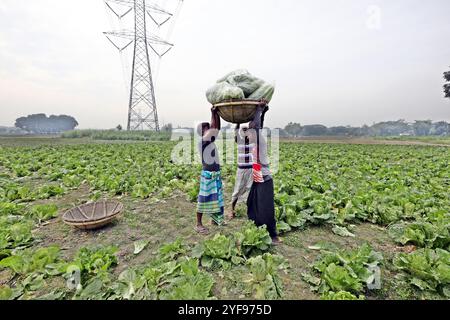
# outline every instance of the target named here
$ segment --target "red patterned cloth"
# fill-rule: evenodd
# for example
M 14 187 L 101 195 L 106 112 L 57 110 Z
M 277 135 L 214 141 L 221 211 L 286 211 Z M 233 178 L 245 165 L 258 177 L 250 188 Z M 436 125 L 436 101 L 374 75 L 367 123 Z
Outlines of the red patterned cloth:
M 264 181 L 263 175 L 262 172 L 262 168 L 261 164 L 255 163 L 253 165 L 253 179 L 254 183 L 263 183 Z

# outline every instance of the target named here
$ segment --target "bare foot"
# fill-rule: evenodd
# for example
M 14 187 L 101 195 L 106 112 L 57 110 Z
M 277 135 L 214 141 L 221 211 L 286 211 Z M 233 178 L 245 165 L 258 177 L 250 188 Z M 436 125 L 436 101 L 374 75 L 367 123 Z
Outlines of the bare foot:
M 276 237 L 272 238 L 272 245 L 276 246 L 282 244 L 282 242 L 280 238 L 279 237 Z
M 234 211 L 232 211 L 228 213 L 227 216 L 228 220 L 230 220 L 230 221 L 236 218 L 236 212 Z
M 195 231 L 200 234 L 203 235 L 207 235 L 209 234 L 209 230 L 205 227 L 202 225 L 198 225 L 197 227 L 196 225 Z

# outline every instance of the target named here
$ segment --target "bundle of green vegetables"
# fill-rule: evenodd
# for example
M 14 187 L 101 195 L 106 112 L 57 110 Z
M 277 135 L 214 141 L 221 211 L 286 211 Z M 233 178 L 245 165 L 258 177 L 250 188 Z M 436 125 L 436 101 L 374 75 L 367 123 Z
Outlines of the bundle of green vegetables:
M 207 90 L 206 95 L 207 99 L 211 104 L 215 104 L 233 99 L 266 100 L 270 102 L 274 93 L 275 89 L 274 85 L 269 84 L 262 80 L 254 76 L 244 69 L 240 69 L 230 73 L 218 80 L 216 84 Z

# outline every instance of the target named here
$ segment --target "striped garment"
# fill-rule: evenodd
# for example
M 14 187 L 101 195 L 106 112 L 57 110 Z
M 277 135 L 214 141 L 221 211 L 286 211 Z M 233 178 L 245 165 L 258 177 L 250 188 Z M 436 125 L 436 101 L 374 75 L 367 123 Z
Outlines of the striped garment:
M 251 168 L 254 161 L 253 158 L 253 150 L 255 145 L 253 144 L 249 144 L 245 143 L 243 144 L 238 144 L 238 167 L 242 169 Z
M 208 214 L 217 224 L 221 225 L 224 221 L 224 208 L 223 189 L 220 171 L 215 172 L 207 171 L 203 170 L 201 174 L 200 185 L 200 190 L 198 198 L 197 211 L 199 213 Z

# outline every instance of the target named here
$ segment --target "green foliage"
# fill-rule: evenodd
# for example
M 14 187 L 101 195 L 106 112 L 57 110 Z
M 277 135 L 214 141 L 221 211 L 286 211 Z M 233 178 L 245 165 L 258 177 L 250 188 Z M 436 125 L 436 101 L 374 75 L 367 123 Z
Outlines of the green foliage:
M 5 215 L 18 215 L 22 213 L 23 208 L 24 207 L 20 205 L 15 203 L 7 202 L 0 202 L 0 216 Z
M 413 222 L 402 222 L 394 225 L 389 228 L 389 234 L 395 241 L 403 245 L 412 244 L 419 247 L 432 248 L 440 248 L 448 250 L 450 249 L 450 213 L 442 211 L 439 211 L 428 214 L 427 216 L 420 218 Z
M 90 248 L 84 247 L 79 250 L 74 260 L 74 262 L 80 269 L 83 273 L 89 275 L 89 276 L 96 275 L 103 273 L 109 270 L 113 266 L 117 265 L 117 258 L 115 254 L 118 250 L 116 247 L 112 246 L 102 247 L 104 246 L 100 246 L 95 248 Z
M 25 275 L 30 273 L 39 272 L 44 272 L 53 273 L 56 265 L 54 264 L 59 260 L 60 251 L 57 246 L 51 246 L 53 247 L 41 248 L 34 251 L 30 249 L 21 250 L 14 254 L 0 261 L 0 268 L 9 268 L 18 274 Z
M 265 254 L 250 258 L 247 263 L 251 272 L 251 277 L 248 281 L 251 286 L 254 293 L 254 298 L 266 300 L 269 299 L 279 299 L 283 297 L 283 287 L 278 272 L 287 268 L 286 260 L 280 256 L 269 254 L 271 253 L 265 253 Z
M 211 297 L 211 291 L 214 284 L 213 277 L 209 274 L 200 271 L 198 267 L 200 262 L 196 259 L 188 259 L 180 263 L 180 274 L 166 287 L 161 291 L 160 298 L 163 300 L 204 300 Z
M 0 216 L 0 252 L 6 253 L 5 249 L 13 249 L 21 246 L 25 246 L 29 244 L 33 241 L 32 230 L 33 224 L 32 222 L 21 217 Z
M 373 250 L 370 245 L 364 243 L 360 248 L 353 250 L 321 250 L 321 257 L 314 263 L 313 268 L 318 276 L 310 274 L 302 274 L 303 280 L 311 284 L 313 289 L 329 298 L 328 293 L 344 291 L 354 294 L 359 294 L 363 293 L 367 285 L 374 281 L 374 268 L 378 267 L 382 260 L 381 254 Z
M 449 249 L 449 227 L 448 148 L 411 146 L 312 144 L 282 144 L 280 152 L 280 170 L 274 175 L 277 227 L 279 231 L 284 232 L 318 226 L 344 236 L 352 236 L 352 225 L 364 221 L 389 227 L 389 232 L 395 241 L 403 245 L 409 244 L 428 249 L 440 256 Z M 187 193 L 194 202 L 197 195 L 199 166 L 177 166 L 170 161 L 173 142 L 161 144 L 149 143 L 130 144 L 23 147 L 0 147 L 0 261 L 16 256 L 33 243 L 32 230 L 39 220 L 43 221 L 56 215 L 54 209 L 27 203 L 39 199 L 51 199 L 83 184 L 92 190 L 92 199 L 109 194 L 137 198 L 157 197 L 165 198 L 176 190 Z M 165 291 L 177 277 L 184 277 L 181 265 L 184 256 L 189 254 L 191 248 L 171 243 L 143 268 L 135 269 L 136 279 L 131 283 L 133 272 L 125 273 L 120 280 L 110 272 L 115 263 L 104 257 L 94 258 L 83 271 L 82 290 L 75 296 L 81 298 L 142 298 L 157 299 L 171 293 Z M 246 260 L 266 251 L 270 245 L 266 230 L 248 225 L 238 232 L 197 246 L 192 255 L 200 261 L 200 273 L 203 266 L 220 274 L 223 268 L 244 268 Z M 372 258 L 360 258 L 334 253 L 321 268 L 303 277 L 317 289 L 323 289 L 323 296 L 329 299 L 349 298 L 363 294 L 366 289 L 366 279 L 372 276 L 366 272 Z M 422 258 L 406 255 L 396 260 L 404 277 L 415 287 L 424 287 L 423 292 L 438 292 L 444 296 L 448 289 L 445 258 L 440 258 L 439 263 L 430 257 L 420 270 Z M 11 298 L 33 297 L 31 290 L 43 285 L 50 273 L 59 273 L 58 261 L 42 270 L 19 275 Z M 191 282 L 177 279 L 181 292 L 179 296 L 192 291 L 187 285 L 196 282 L 191 278 Z M 235 167 L 223 165 L 224 180 L 235 174 Z M 55 298 L 65 296 L 61 292 L 47 293 Z M 335 251 L 321 245 L 322 254 Z M 114 287 L 120 282 L 120 290 Z M 102 271 L 102 266 L 106 266 L 107 271 Z
M 240 253 L 245 256 L 249 256 L 262 253 L 268 250 L 272 244 L 272 240 L 265 226 L 257 227 L 253 222 L 249 221 L 242 227 L 240 232 L 235 232 L 234 236 L 240 249 Z
M 76 188 L 83 184 L 87 185 L 95 192 L 106 192 L 112 195 L 130 195 L 135 198 L 147 198 L 158 193 L 163 197 L 171 196 L 174 190 L 180 190 L 184 192 L 198 188 L 198 168 L 194 166 L 179 166 L 171 162 L 171 152 L 175 143 L 170 142 L 162 144 L 122 144 L 106 145 L 41 146 L 37 148 L 13 147 L 0 154 L 0 164 L 7 170 L 12 171 L 19 165 L 24 167 L 31 177 L 53 182 L 34 188 L 20 180 L 0 182 L 0 202 L 19 202 L 32 201 L 38 199 L 47 199 L 64 194 L 69 189 Z M 226 174 L 227 169 L 223 168 Z
M 184 241 L 181 239 L 179 239 L 174 242 L 166 244 L 160 247 L 159 252 L 161 258 L 165 260 L 172 260 L 181 255 L 185 253 L 186 253 L 186 248 L 184 244 L 182 242 Z
M 201 265 L 209 269 L 218 269 L 220 268 L 227 269 L 231 268 L 232 264 L 239 264 L 242 259 L 238 257 L 238 252 L 237 247 L 235 241 L 233 237 L 228 237 L 221 234 L 217 234 L 211 239 L 206 240 L 195 249 L 194 257 L 201 258 Z
M 63 138 L 71 139 L 80 138 L 90 138 L 94 140 L 123 140 L 146 141 L 166 141 L 170 140 L 170 132 L 160 132 L 160 133 L 152 131 L 131 131 L 109 130 L 76 130 L 72 131 L 64 132 L 62 135 Z
M 137 184 L 133 186 L 132 193 L 131 193 L 133 197 L 138 198 L 146 199 L 147 198 L 151 195 L 152 191 L 147 185 L 141 184 Z
M 198 196 L 200 188 L 200 184 L 196 181 L 194 179 L 194 182 L 189 184 L 187 187 L 187 193 L 189 201 L 194 202 L 195 202 L 198 200 Z
M 10 287 L 5 285 L 1 285 L 0 288 L 0 301 L 3 300 L 9 300 L 13 296 L 13 292 L 11 288 Z
M 393 262 L 395 267 L 405 272 L 405 275 L 409 283 L 420 290 L 438 292 L 447 298 L 450 298 L 450 254 L 448 251 L 440 249 L 420 249 L 409 254 L 403 253 L 398 253 Z
M 110 287 L 112 284 L 109 274 L 103 272 L 103 273 L 98 274 L 89 278 L 85 282 L 83 286 L 79 287 L 71 299 L 75 300 L 104 300 L 108 299 L 112 295 L 112 291 Z
M 49 220 L 58 216 L 58 208 L 56 205 L 52 204 L 47 204 L 49 205 L 36 205 L 32 207 L 29 213 L 29 216 L 39 221 L 39 223 L 45 221 Z
M 202 300 L 212 298 L 212 288 L 214 284 L 213 276 L 199 269 L 199 260 L 194 258 L 184 257 L 176 258 L 186 252 L 184 247 L 179 240 L 175 242 L 165 245 L 160 248 L 158 255 L 149 265 L 142 268 L 125 270 L 119 277 L 117 281 L 111 285 L 108 290 L 101 290 L 112 293 L 107 299 L 143 299 L 166 300 Z
M 134 252 L 132 252 L 136 255 L 143 251 L 149 243 L 149 241 L 144 239 L 142 240 L 141 240 L 134 242 Z
M 218 268 L 228 269 L 235 265 L 242 264 L 248 257 L 266 252 L 271 246 L 272 240 L 265 227 L 256 227 L 253 222 L 248 222 L 237 232 L 230 236 L 226 236 L 221 234 L 217 234 L 212 238 L 206 240 L 195 247 L 193 251 L 193 256 L 200 259 L 201 265 L 209 269 L 220 269 Z
M 437 211 L 450 212 L 448 184 L 445 173 L 448 167 L 448 152 L 447 148 L 427 148 L 411 146 L 320 145 L 282 144 L 280 152 L 280 168 L 274 178 L 275 188 L 276 215 L 281 232 L 313 225 L 333 224 L 343 228 L 350 222 L 367 221 L 383 225 L 389 225 L 406 219 L 413 220 Z
M 324 300 L 365 300 L 364 296 L 362 295 L 358 296 L 358 297 L 349 292 L 345 291 L 334 292 L 330 291 L 331 292 L 326 292 L 326 293 L 322 295 L 321 299 Z
M 334 233 L 343 237 L 355 237 L 355 235 L 349 231 L 346 227 L 335 226 L 332 230 L 333 232 Z
M 62 186 L 58 185 L 44 185 L 43 187 L 39 188 L 36 194 L 36 198 L 39 199 L 48 199 L 55 196 L 59 196 L 64 194 L 65 190 Z

